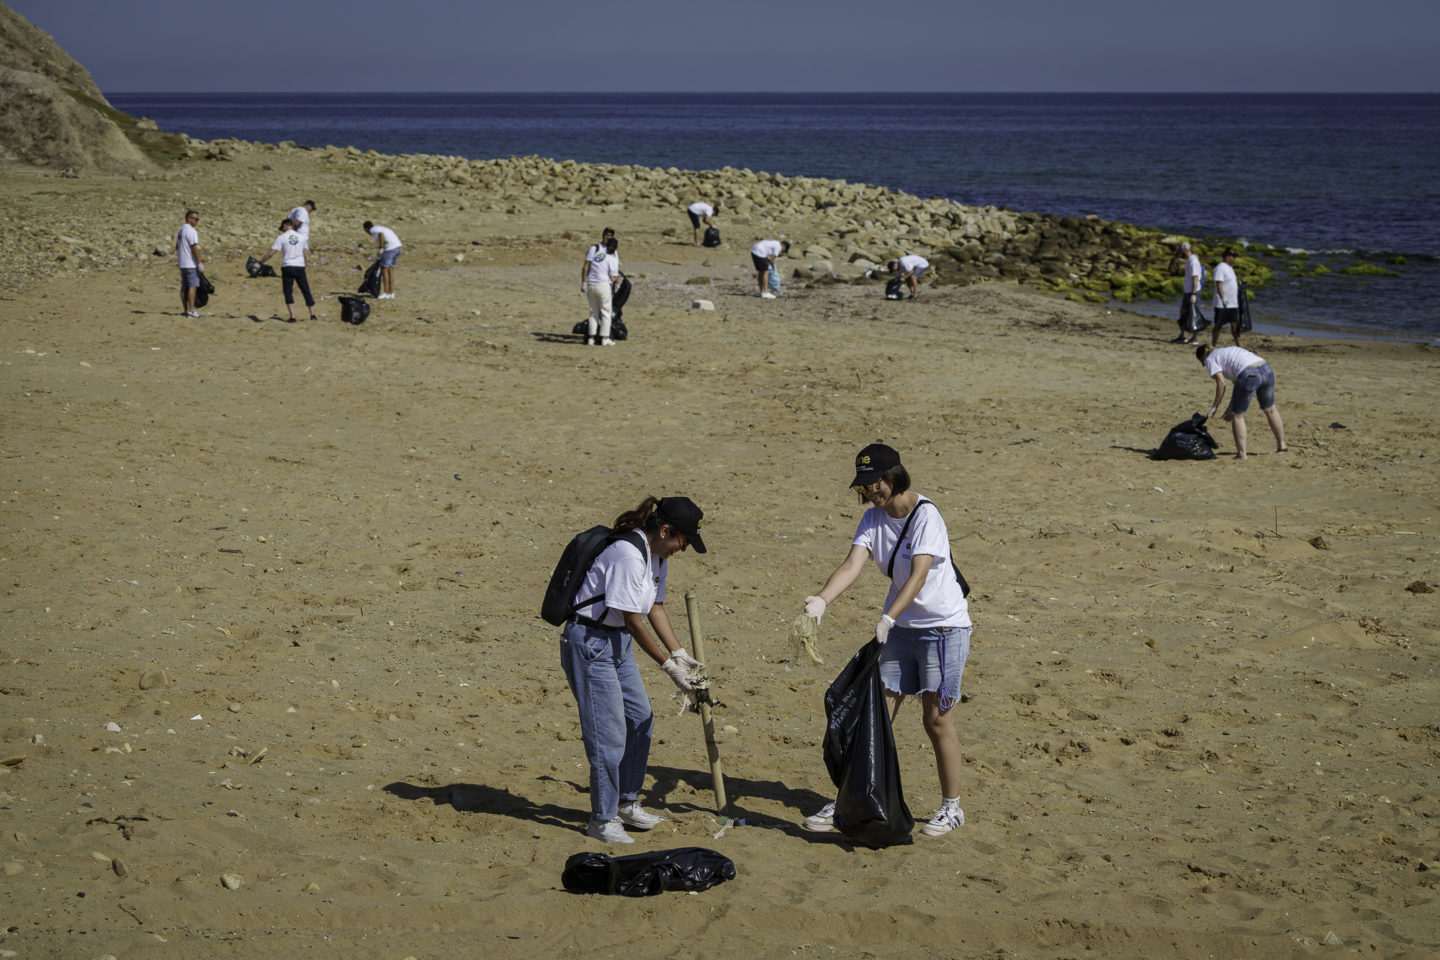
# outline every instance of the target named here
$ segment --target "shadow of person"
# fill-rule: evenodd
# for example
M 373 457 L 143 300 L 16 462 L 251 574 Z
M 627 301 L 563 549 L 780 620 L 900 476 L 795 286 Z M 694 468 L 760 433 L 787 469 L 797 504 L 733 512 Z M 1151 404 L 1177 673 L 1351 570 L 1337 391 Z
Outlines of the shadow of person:
M 565 334 L 543 331 L 532 331 L 532 335 L 537 341 L 545 343 L 554 343 L 576 345 L 584 345 L 585 335 Z
M 431 787 L 399 781 L 384 786 L 384 791 L 403 800 L 428 800 L 436 806 L 448 805 L 458 812 L 478 812 L 506 816 L 551 826 L 573 828 L 579 825 L 582 829 L 589 816 L 588 809 L 563 807 L 551 804 L 539 805 L 506 789 L 481 784 L 457 783 Z

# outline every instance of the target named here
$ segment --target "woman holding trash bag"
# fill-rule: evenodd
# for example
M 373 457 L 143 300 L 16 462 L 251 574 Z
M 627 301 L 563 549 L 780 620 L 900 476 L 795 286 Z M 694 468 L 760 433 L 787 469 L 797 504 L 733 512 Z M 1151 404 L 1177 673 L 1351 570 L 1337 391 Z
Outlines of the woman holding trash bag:
M 639 532 L 640 538 L 617 538 L 598 555 L 572 601 L 574 611 L 562 630 L 561 662 L 576 700 L 585 750 L 590 766 L 591 815 L 586 835 L 610 843 L 633 843 L 625 826 L 648 831 L 663 819 L 642 809 L 638 796 L 645 775 L 653 728 L 653 713 L 633 652 L 633 641 L 661 667 L 681 691 L 691 691 L 689 675 L 703 666 L 685 651 L 674 636 L 664 605 L 669 557 L 693 545 L 697 553 L 707 552 L 700 533 L 703 512 L 687 497 L 646 498 L 633 510 L 621 514 L 614 523 L 615 533 Z M 645 628 L 647 618 L 659 642 Z
M 1238 345 L 1217 349 L 1201 344 L 1194 355 L 1215 383 L 1214 401 L 1209 413 L 1213 418 L 1224 397 L 1227 379 L 1234 383 L 1232 399 L 1222 418 L 1231 423 L 1237 459 L 1247 460 L 1247 429 L 1244 416 L 1253 397 L 1258 400 L 1276 441 L 1276 452 L 1284 452 L 1288 449 L 1285 438 L 1283 422 L 1274 400 L 1275 380 L 1273 371 L 1264 359 Z
M 917 694 L 921 699 L 923 725 L 934 749 L 942 796 L 940 808 L 920 832 L 938 837 L 965 823 L 959 803 L 962 757 L 950 710 L 959 701 L 963 668 L 968 657 L 971 628 L 966 597 L 951 559 L 948 534 L 938 507 L 910 489 L 910 478 L 895 449 L 879 443 L 866 446 L 856 458 L 852 487 L 870 507 L 862 516 L 848 554 L 816 595 L 805 598 L 805 612 L 818 625 L 827 607 L 855 581 L 870 558 L 892 581 L 874 636 L 882 645 L 879 670 L 892 723 L 904 698 Z M 834 802 L 804 820 L 804 828 L 821 833 L 833 830 Z

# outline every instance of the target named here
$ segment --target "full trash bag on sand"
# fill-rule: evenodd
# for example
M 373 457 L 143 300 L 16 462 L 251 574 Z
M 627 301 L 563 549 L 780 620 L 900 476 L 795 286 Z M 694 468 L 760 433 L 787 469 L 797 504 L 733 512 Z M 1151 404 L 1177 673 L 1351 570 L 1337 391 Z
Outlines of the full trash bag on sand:
M 1214 451 L 1218 446 L 1218 442 L 1213 439 L 1206 426 L 1206 417 L 1196 412 L 1189 420 L 1176 425 L 1169 432 L 1153 456 L 1154 460 L 1203 460 L 1216 458 Z
M 896 747 L 878 669 L 881 645 L 874 639 L 858 651 L 827 690 L 824 701 L 828 723 L 824 740 L 824 762 L 837 789 L 834 826 L 854 842 L 875 848 L 911 842 L 914 819 L 904 800 Z
M 625 896 L 650 896 L 666 891 L 702 891 L 736 876 L 734 862 L 715 851 L 694 846 L 614 858 L 600 852 L 586 852 L 573 855 L 567 859 L 562 878 L 563 887 L 573 892 L 613 894 Z

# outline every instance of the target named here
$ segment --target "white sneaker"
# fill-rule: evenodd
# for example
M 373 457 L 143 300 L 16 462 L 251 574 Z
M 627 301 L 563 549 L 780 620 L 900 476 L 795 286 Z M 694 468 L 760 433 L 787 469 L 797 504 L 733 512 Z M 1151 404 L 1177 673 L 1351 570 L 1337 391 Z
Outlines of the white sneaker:
M 649 830 L 667 818 L 656 815 L 645 811 L 638 800 L 628 804 L 622 804 L 618 810 L 618 819 L 623 825 L 640 830 Z
M 767 291 L 760 294 L 761 298 L 766 299 L 776 299 L 776 294 Z
M 606 337 L 601 340 L 600 342 L 602 346 L 612 346 L 617 342 L 610 338 Z
M 201 318 L 205 315 L 197 310 L 198 311 L 192 311 L 186 314 L 187 317 L 194 318 Z
M 921 832 L 928 836 L 940 836 L 950 832 L 965 823 L 963 810 L 958 806 L 948 806 L 942 805 L 931 820 L 921 827 Z
M 812 832 L 835 832 L 834 821 L 835 802 L 828 803 L 816 813 L 806 817 L 801 825 L 803 829 Z
M 605 821 L 600 821 L 592 818 L 588 823 L 586 831 L 587 836 L 609 843 L 633 843 L 634 839 L 626 833 L 619 817 Z

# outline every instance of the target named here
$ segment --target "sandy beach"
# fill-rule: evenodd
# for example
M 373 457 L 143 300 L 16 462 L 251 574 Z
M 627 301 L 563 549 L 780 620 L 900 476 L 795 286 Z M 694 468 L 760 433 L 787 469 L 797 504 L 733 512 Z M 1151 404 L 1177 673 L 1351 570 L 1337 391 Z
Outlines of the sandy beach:
M 821 243 L 813 221 L 720 220 L 724 249 L 693 249 L 683 205 L 489 201 L 478 186 L 380 182 L 294 150 L 178 164 L 166 175 L 61 177 L 26 166 L 0 168 L 0 198 L 12 236 L 69 237 L 70 258 L 8 273 L 3 285 L 4 631 L 0 641 L 0 956 L 22 958 L 459 957 L 1291 958 L 1333 955 L 1425 959 L 1440 951 L 1440 696 L 1438 351 L 1415 344 L 1253 337 L 1246 344 L 1274 366 L 1290 450 L 1277 456 L 1259 414 L 1250 417 L 1252 458 L 1236 463 L 1228 427 L 1213 463 L 1150 460 L 1170 426 L 1209 406 L 1212 386 L 1171 323 L 1000 282 L 925 290 L 916 303 L 885 302 L 880 286 L 794 282 L 773 303 L 756 298 L 747 247 L 761 235 Z M 861 510 L 847 487 L 856 450 L 878 439 L 901 450 L 918 490 L 939 504 L 969 583 L 975 632 L 957 724 L 966 755 L 963 829 L 872 851 L 797 826 L 832 793 L 820 753 L 824 688 L 870 633 L 886 584 L 872 568 L 824 619 L 820 667 L 797 655 L 787 627 L 847 549 Z M 733 858 L 738 878 L 706 892 L 635 899 L 567 894 L 559 880 L 566 857 L 601 845 L 584 837 L 587 770 L 554 629 L 537 618 L 542 587 L 566 539 L 652 495 L 688 494 L 705 508 L 707 553 L 671 563 L 671 610 L 682 631 L 685 592 L 695 593 L 716 692 L 731 816 L 747 820 L 720 836 L 700 727 L 657 668 L 641 666 L 658 716 L 646 806 L 670 819 L 623 853 L 701 845 Z M 318 323 L 284 324 L 279 282 L 244 276 L 286 209 L 312 196 Z M 634 287 L 623 345 L 586 349 L 569 331 L 587 310 L 576 280 L 581 255 L 609 224 Z M 393 301 L 378 302 L 364 326 L 341 324 L 337 295 L 354 293 L 369 252 L 361 220 L 392 225 L 405 243 Z M 200 321 L 179 317 L 172 239 L 187 205 L 201 210 L 200 238 L 218 290 Z M 939 804 L 932 754 L 912 704 L 895 725 L 907 801 L 924 818 Z

